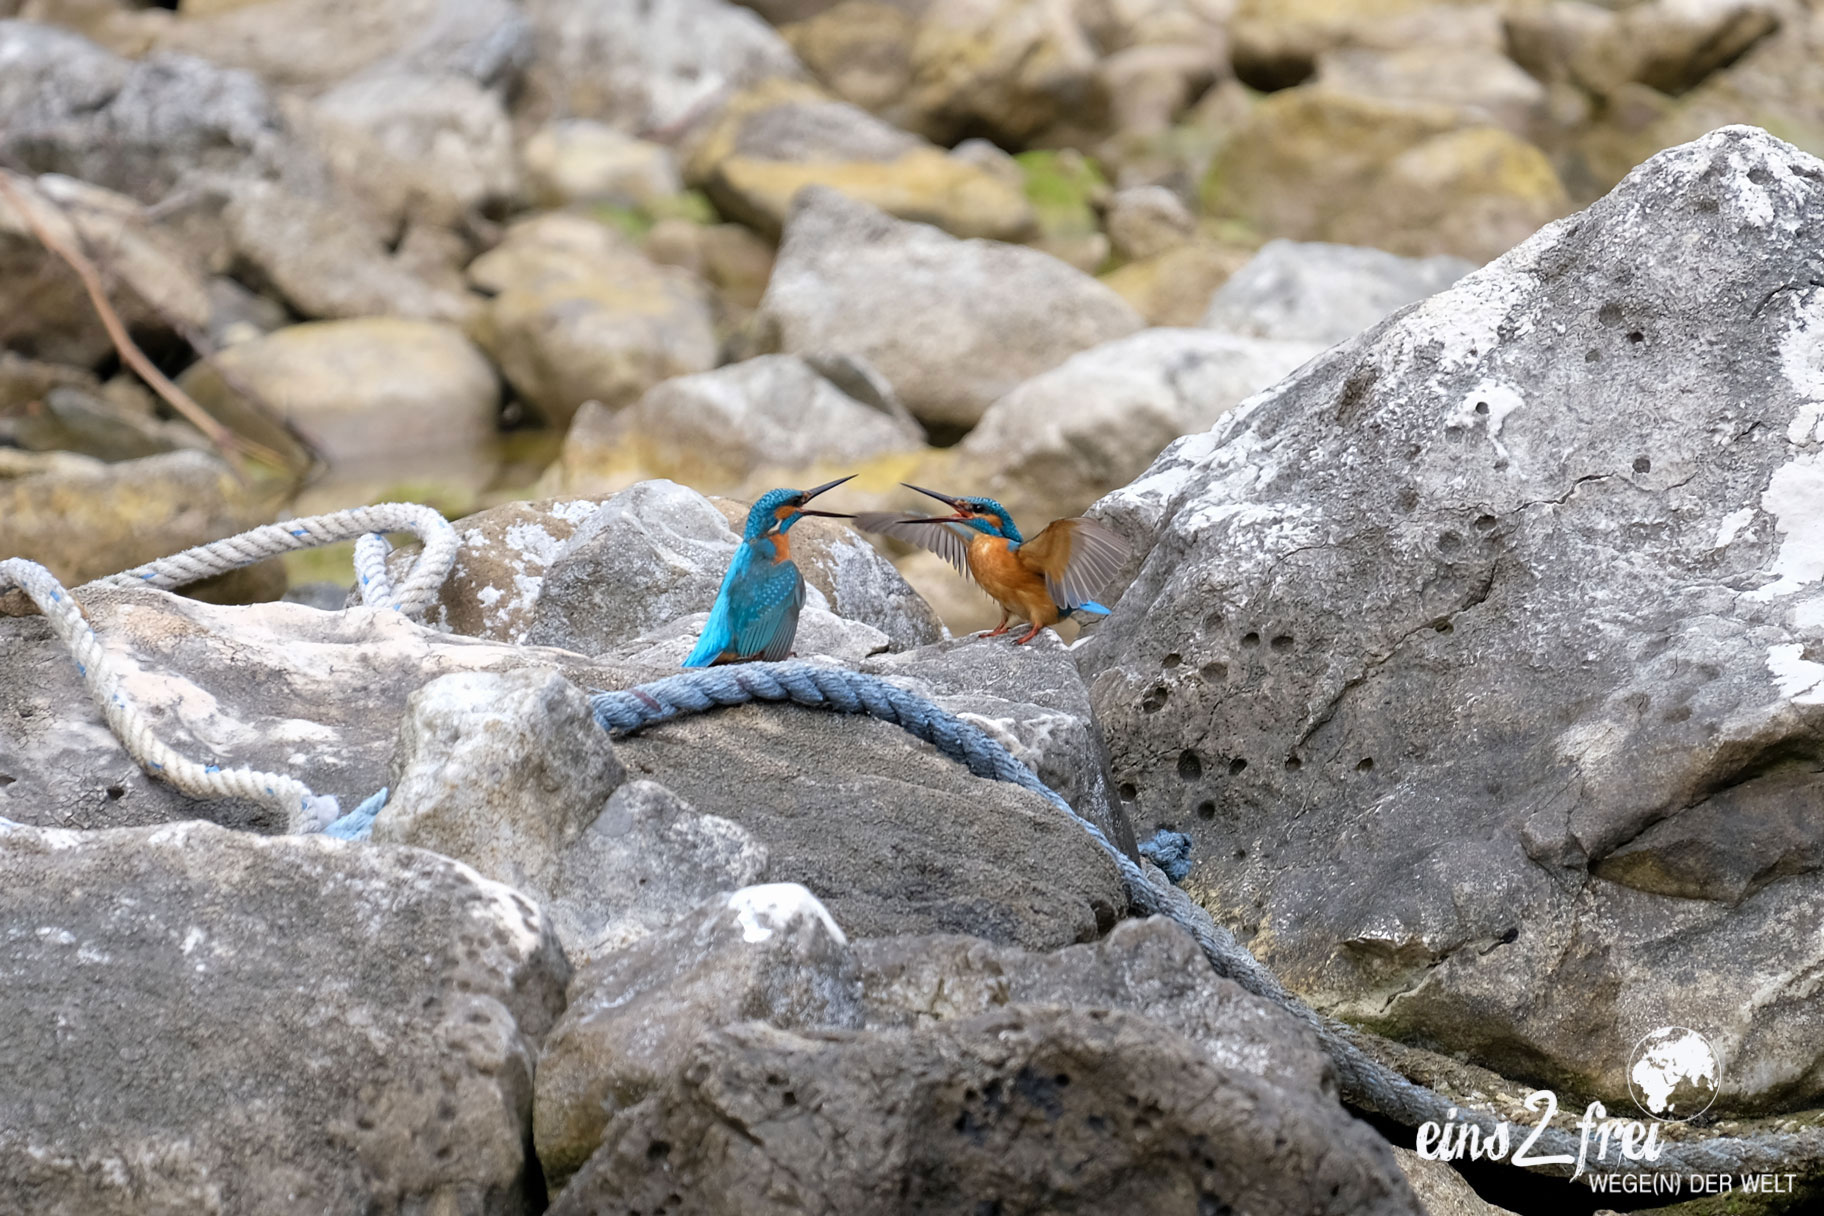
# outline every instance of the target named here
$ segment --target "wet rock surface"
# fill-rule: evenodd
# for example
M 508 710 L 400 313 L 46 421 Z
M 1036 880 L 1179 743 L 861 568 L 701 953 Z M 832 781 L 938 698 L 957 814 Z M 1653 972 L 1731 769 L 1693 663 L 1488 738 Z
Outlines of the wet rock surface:
M 1625 1064 L 1640 1026 L 1696 1019 L 1755 1069 L 1723 1080 L 1719 1105 L 1753 1111 L 1817 1098 L 1815 1013 L 1802 1003 L 1754 998 L 1815 964 L 1816 847 L 1790 809 L 1809 795 L 1814 665 L 1806 658 L 1815 580 L 1808 487 L 1819 412 L 1817 293 L 1806 269 L 1824 217 L 1824 164 L 1754 129 L 1728 129 L 1654 158 L 1604 201 L 1315 362 L 1212 431 L 1177 442 L 1145 476 L 1097 509 L 1151 551 L 1117 611 L 1083 653 L 1118 778 L 1137 790 L 1137 831 L 1168 822 L 1197 840 L 1193 889 L 1296 988 L 1331 1010 L 1389 1032 L 1463 1051 L 1510 1074 L 1626 1100 Z

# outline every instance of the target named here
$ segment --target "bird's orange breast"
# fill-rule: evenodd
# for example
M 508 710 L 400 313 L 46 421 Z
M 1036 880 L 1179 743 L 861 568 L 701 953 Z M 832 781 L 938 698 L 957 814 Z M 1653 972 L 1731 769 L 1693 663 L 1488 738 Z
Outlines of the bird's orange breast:
M 972 576 L 989 595 L 1004 605 L 1020 608 L 1036 595 L 1049 600 L 1043 578 L 1026 567 L 1018 558 L 1007 539 L 983 534 L 973 539 L 967 554 Z

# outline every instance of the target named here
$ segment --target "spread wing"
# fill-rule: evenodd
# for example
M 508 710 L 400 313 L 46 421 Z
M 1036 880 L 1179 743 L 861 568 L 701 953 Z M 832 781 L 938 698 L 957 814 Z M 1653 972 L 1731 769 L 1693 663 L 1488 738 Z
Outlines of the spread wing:
M 1049 593 L 1061 607 L 1076 608 L 1090 602 L 1118 575 L 1131 550 L 1127 542 L 1116 532 L 1084 517 L 1057 520 L 1015 550 L 1024 566 L 1044 576 Z
M 764 661 L 778 661 L 789 655 L 806 595 L 804 580 L 793 562 L 788 561 L 775 564 L 756 563 L 731 592 L 731 615 L 734 626 L 734 651 L 742 659 L 757 657 Z
M 897 538 L 933 552 L 955 567 L 962 574 L 969 576 L 968 551 L 973 530 L 964 524 L 925 522 L 919 516 L 906 514 L 862 513 L 855 517 L 856 526 L 863 530 Z

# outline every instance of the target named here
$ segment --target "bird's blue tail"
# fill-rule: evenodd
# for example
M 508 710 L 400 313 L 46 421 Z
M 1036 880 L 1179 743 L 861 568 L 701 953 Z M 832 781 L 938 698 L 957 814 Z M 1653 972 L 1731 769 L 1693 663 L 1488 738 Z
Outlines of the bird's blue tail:
M 1082 604 L 1066 610 L 1060 616 L 1067 617 L 1076 611 L 1098 616 L 1107 616 L 1112 614 L 1112 610 L 1096 601 L 1087 601 Z

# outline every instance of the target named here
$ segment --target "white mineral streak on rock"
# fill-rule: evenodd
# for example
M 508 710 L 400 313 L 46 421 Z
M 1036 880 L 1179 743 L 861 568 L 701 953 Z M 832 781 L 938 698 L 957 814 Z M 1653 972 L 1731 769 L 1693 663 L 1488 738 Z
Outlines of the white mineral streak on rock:
M 1729 545 L 1746 525 L 1751 522 L 1755 514 L 1755 509 L 1750 507 L 1731 512 L 1720 521 L 1717 535 L 1712 545 L 1713 549 L 1722 549 Z
M 1467 276 L 1450 289 L 1427 298 L 1415 307 L 1402 324 L 1391 328 L 1375 344 L 1384 353 L 1382 378 L 1401 381 L 1421 358 L 1430 364 L 1427 380 L 1436 388 L 1448 376 L 1478 364 L 1495 352 L 1501 329 L 1520 302 L 1535 288 L 1524 253 L 1554 226 L 1549 227 L 1495 264 Z M 1531 317 L 1517 320 L 1514 338 L 1532 330 Z
M 729 895 L 727 906 L 735 912 L 746 943 L 760 943 L 769 940 L 776 931 L 785 929 L 802 916 L 817 919 L 838 944 L 847 945 L 847 938 L 822 903 L 807 889 L 798 883 L 775 883 L 746 887 Z
M 1813 290 L 1804 305 L 1795 310 L 1780 341 L 1779 355 L 1781 370 L 1805 401 L 1789 426 L 1787 434 L 1789 442 L 1799 445 L 1824 439 L 1824 290 Z
M 1824 597 L 1820 597 L 1794 604 L 1791 609 L 1791 621 L 1794 628 L 1800 630 L 1816 630 L 1824 626 Z
M 1764 601 L 1794 592 L 1824 576 L 1824 459 L 1814 455 L 1798 457 L 1775 471 L 1761 497 L 1761 507 L 1773 516 L 1782 539 L 1780 551 L 1771 565 L 1777 580 L 1746 594 L 1747 600 Z
M 1479 424 L 1484 426 L 1489 440 L 1498 454 L 1505 459 L 1510 455 L 1500 437 L 1506 417 L 1524 405 L 1524 399 L 1518 390 L 1510 384 L 1494 379 L 1485 379 L 1466 395 L 1456 409 L 1445 420 L 1446 429 L 1468 428 Z
M 1777 644 L 1769 648 L 1766 664 L 1778 687 L 1780 695 L 1797 704 L 1824 704 L 1824 664 L 1803 658 L 1804 647 L 1802 643 Z

